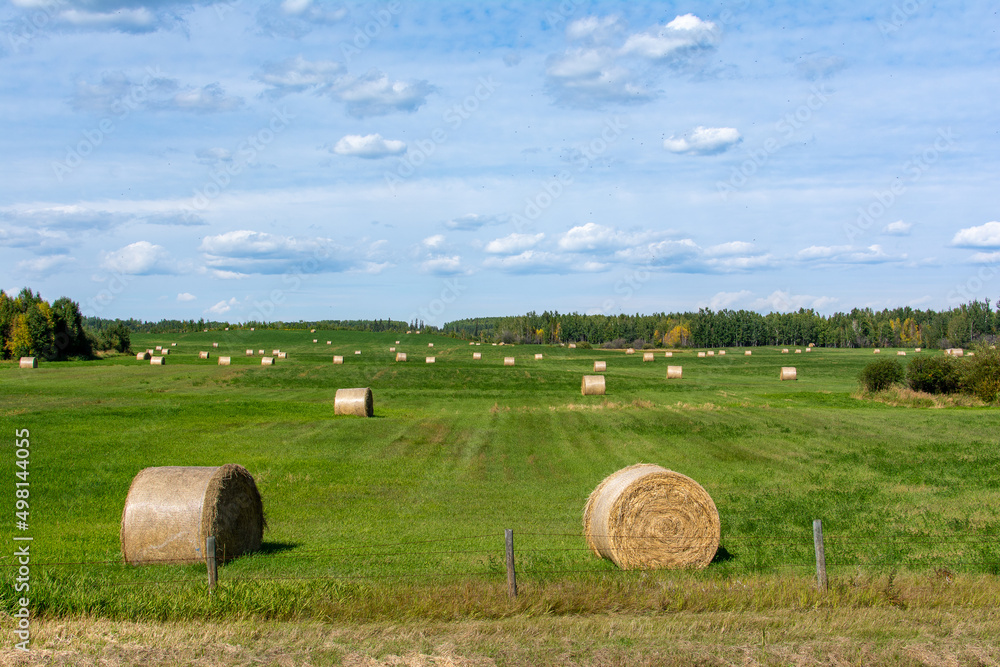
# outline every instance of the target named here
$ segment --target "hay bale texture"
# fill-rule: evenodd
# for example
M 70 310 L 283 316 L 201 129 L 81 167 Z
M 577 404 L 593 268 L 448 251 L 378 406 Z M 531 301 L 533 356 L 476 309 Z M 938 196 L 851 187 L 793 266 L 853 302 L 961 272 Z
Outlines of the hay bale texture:
M 607 368 L 606 361 L 594 361 L 594 365 L 593 368 L 594 372 L 605 372 Z
M 429 364 L 431 363 L 435 363 L 437 359 L 433 356 L 428 356 L 425 358 L 425 362 Z
M 210 353 L 206 351 L 200 351 L 199 354 L 199 359 L 209 359 L 210 357 Z
M 784 381 L 789 380 L 797 380 L 797 372 L 795 367 L 781 367 L 780 380 Z
M 514 366 L 515 364 L 515 358 L 513 357 L 505 357 L 504 360 L 504 366 Z
M 218 365 L 221 365 L 226 366 L 231 365 L 231 357 L 227 356 L 222 356 L 218 357 Z
M 480 352 L 474 352 L 473 355 L 473 360 L 481 360 L 481 356 L 482 356 Z
M 667 373 L 667 379 L 682 379 L 682 366 L 668 366 Z
M 583 396 L 592 395 L 605 395 L 606 389 L 605 379 L 603 375 L 584 375 L 582 381 L 581 388 L 581 392 Z
M 251 475 L 240 465 L 228 464 L 216 467 L 194 467 L 174 466 L 145 468 L 135 476 L 128 491 L 121 519 L 120 542 L 125 561 L 134 565 L 153 563 L 192 563 L 205 561 L 205 539 L 210 535 L 216 538 L 216 559 L 226 561 L 260 548 L 265 522 L 260 494 Z
M 19 368 L 37 368 L 37 357 L 20 357 L 19 360 Z
M 144 351 L 136 354 L 136 360 L 143 361 L 149 360 L 151 356 L 148 352 Z
M 653 362 L 654 360 L 654 353 L 652 352 L 644 352 L 643 355 L 643 362 Z
M 264 366 L 270 366 L 274 365 L 274 358 L 270 356 L 264 356 L 261 360 L 261 365 Z
M 343 363 L 343 356 L 337 355 L 336 354 L 333 358 L 333 364 L 338 365 L 342 365 Z
M 638 464 L 620 470 L 605 478 L 588 497 L 583 514 L 584 533 L 589 547 L 597 556 L 611 560 L 622 569 L 703 568 L 711 562 L 719 546 L 721 525 L 716 506 L 707 491 L 693 479 L 655 464 Z
M 150 358 L 150 365 L 166 365 L 165 357 L 161 356 L 154 356 Z
M 335 415 L 345 415 L 365 417 L 373 417 L 373 396 L 370 388 L 351 388 L 349 389 L 338 389 L 335 394 L 334 411 Z
M 750 350 L 746 350 L 744 353 L 745 356 L 752 356 L 752 351 Z
M 667 358 L 672 358 L 674 352 L 668 351 L 664 353 L 664 357 Z
M 706 353 L 702 351 L 700 352 L 698 352 L 697 355 L 699 358 L 703 358 L 706 357 Z
M 575 343 L 571 343 L 568 345 L 569 349 L 574 349 L 576 348 L 576 344 Z
M 395 361 L 400 362 L 405 362 L 407 359 L 406 353 L 401 352 L 397 352 L 395 359 Z
M 542 360 L 543 358 L 543 354 L 537 353 L 534 356 L 535 360 Z

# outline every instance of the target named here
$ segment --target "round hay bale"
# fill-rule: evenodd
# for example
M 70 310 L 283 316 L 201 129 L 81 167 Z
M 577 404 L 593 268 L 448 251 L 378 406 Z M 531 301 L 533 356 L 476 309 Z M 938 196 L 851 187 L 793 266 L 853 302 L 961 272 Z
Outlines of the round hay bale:
M 318 339 L 313 339 L 312 342 L 315 343 L 313 344 L 318 343 Z
M 254 353 L 252 349 L 247 349 L 245 352 L 245 356 L 254 356 Z
M 370 388 L 352 388 L 350 389 L 338 389 L 335 394 L 334 409 L 335 415 L 345 415 L 365 417 L 373 417 L 373 400 L 372 393 Z
M 542 360 L 543 358 L 543 354 L 537 353 L 534 355 L 534 359 L 537 360 Z
M 231 365 L 231 357 L 227 356 L 220 356 L 218 359 L 218 365 L 226 366 Z
M 435 363 L 437 359 L 433 356 L 428 356 L 425 358 L 425 362 L 429 364 L 431 363 Z
M 811 347 L 807 347 L 805 350 L 806 353 L 810 353 L 811 352 L 813 348 Z
M 879 348 L 875 348 L 873 351 L 873 354 L 880 354 L 880 350 Z
M 310 329 L 310 333 L 315 333 L 316 329 Z
M 391 352 L 395 352 L 396 350 L 396 348 L 394 347 L 390 347 L 389 350 Z
M 725 350 L 721 350 L 717 353 L 721 356 L 727 355 Z
M 707 351 L 707 356 L 711 357 L 715 356 L 715 352 L 713 351 Z
M 353 353 L 356 355 L 360 355 L 362 353 L 361 350 L 357 350 Z
M 428 343 L 428 347 L 432 348 L 434 347 L 434 343 Z
M 333 364 L 338 365 L 342 365 L 343 363 L 343 356 L 333 356 Z
M 783 354 L 787 354 L 789 353 L 789 349 L 785 348 L 781 350 L 782 355 Z
M 265 350 L 261 349 L 259 349 L 258 352 L 259 355 L 263 355 L 265 354 Z
M 667 358 L 672 358 L 674 352 L 668 351 L 664 353 L 664 357 Z
M 605 395 L 606 389 L 605 379 L 603 375 L 584 375 L 582 381 L 581 388 L 581 392 L 583 396 L 592 395 Z
M 154 347 L 156 351 L 160 351 L 162 350 L 162 346 L 158 345 Z
M 745 356 L 752 356 L 752 351 L 748 350 L 747 349 L 744 353 Z
M 395 342 L 396 345 L 400 344 L 400 342 L 401 341 L 397 340 Z
M 120 542 L 125 561 L 134 565 L 156 563 L 192 563 L 205 561 L 205 539 L 210 536 L 216 537 L 216 558 L 224 562 L 260 548 L 265 522 L 260 494 L 251 475 L 241 465 L 227 464 L 219 467 L 196 467 L 174 466 L 145 468 L 135 476 L 128 491 L 121 519 Z
M 921 352 L 923 348 L 917 347 L 913 350 L 916 352 Z M 991 349 L 995 349 L 995 345 L 994 347 Z
M 219 344 L 217 342 L 213 342 L 213 348 L 218 348 L 219 346 Z
M 210 357 L 210 353 L 206 351 L 200 351 L 199 354 L 199 359 L 209 359 Z
M 270 356 L 264 356 L 261 361 L 261 365 L 264 366 L 270 366 L 274 365 L 274 358 Z
M 600 557 L 609 559 L 622 569 L 691 568 L 698 569 L 706 567 L 713 559 L 719 546 L 721 526 L 717 509 L 711 497 L 703 487 L 689 477 L 654 464 L 637 464 L 620 470 L 605 478 L 588 497 L 583 514 L 584 534 L 590 549 Z
M 136 360 L 145 361 L 150 359 L 151 355 L 147 352 L 144 351 L 136 354 Z
M 470 341 L 469 344 L 471 346 L 473 346 L 475 343 L 472 341 Z
M 19 360 L 19 368 L 37 368 L 37 357 L 20 357 Z
M 904 351 L 897 351 L 897 356 L 906 356 L 906 352 Z
M 513 357 L 505 357 L 504 360 L 504 366 L 514 366 L 515 364 L 515 358 Z
M 252 327 L 250 329 L 251 332 L 255 331 L 255 329 L 256 328 Z
M 654 353 L 652 352 L 644 352 L 643 355 L 643 362 L 653 362 L 654 360 Z
M 813 348 L 815 345 L 815 343 L 809 343 L 808 346 L 808 348 Z
M 277 356 L 280 352 L 280 350 L 279 349 L 275 349 L 273 350 L 272 351 L 272 356 Z
M 697 355 L 699 358 L 703 358 L 706 357 L 706 353 L 702 351 L 703 352 L 698 352 Z
M 287 357 L 287 352 L 280 352 L 277 354 L 277 358 L 280 359 L 286 359 Z
M 166 364 L 165 357 L 161 356 L 154 356 L 150 358 L 150 364 L 153 365 L 161 365 L 161 366 Z
M 175 342 L 170 344 L 172 345 L 170 346 L 174 347 L 178 344 Z
M 667 379 L 682 379 L 682 366 L 668 366 L 667 373 Z
M 481 360 L 481 353 L 479 352 L 474 352 L 472 357 L 474 361 L 475 360 Z
M 170 349 L 168 348 L 162 348 L 160 352 L 161 355 L 165 356 L 170 354 Z
M 153 349 L 147 349 L 146 352 L 150 357 L 154 355 L 155 354 L 155 350 Z
M 594 361 L 594 365 L 593 368 L 594 372 L 605 372 L 607 367 L 606 365 L 606 361 Z
M 790 380 L 797 380 L 797 373 L 795 367 L 781 367 L 780 378 L 781 381 Z
M 797 354 L 801 354 L 802 352 L 802 350 L 800 349 L 795 349 L 794 353 Z
M 635 349 L 633 348 L 627 348 L 625 353 L 628 355 L 636 354 L 635 353 Z
M 331 345 L 332 343 L 333 342 L 329 340 L 327 341 L 326 342 L 327 345 Z
M 576 344 L 575 343 L 571 343 L 568 345 L 569 349 L 574 349 L 576 348 Z
M 397 362 L 404 362 L 407 360 L 406 353 L 401 352 L 397 352 L 395 360 Z

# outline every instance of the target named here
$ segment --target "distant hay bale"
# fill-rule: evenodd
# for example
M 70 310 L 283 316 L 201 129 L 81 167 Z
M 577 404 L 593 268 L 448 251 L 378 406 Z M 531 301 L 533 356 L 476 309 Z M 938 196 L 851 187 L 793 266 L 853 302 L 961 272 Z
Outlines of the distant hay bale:
M 667 358 L 672 358 L 674 352 L 668 351 L 664 353 L 664 357 Z
M 571 343 L 568 345 L 569 349 L 574 349 L 576 348 L 576 344 L 575 343 Z
M 505 357 L 504 360 L 504 366 L 514 366 L 515 364 L 515 358 L 513 357 Z
M 434 348 L 432 347 L 434 347 L 434 343 L 428 343 L 428 347 Z
M 165 356 L 170 354 L 170 349 L 166 348 L 162 348 L 160 352 L 161 355 Z
M 313 339 L 312 342 L 315 343 L 313 344 L 318 343 L 318 339 Z
M 397 340 L 395 342 L 396 345 L 400 344 L 400 342 L 401 341 Z
M 352 388 L 350 389 L 338 389 L 335 394 L 334 409 L 335 415 L 344 415 L 366 417 L 373 417 L 373 400 L 372 393 L 370 388 Z
M 808 346 L 808 348 L 811 348 L 815 346 L 815 343 L 809 343 Z
M 581 388 L 581 392 L 583 396 L 592 395 L 605 395 L 606 391 L 605 379 L 603 375 L 584 375 L 582 381 Z
M 875 348 L 873 351 L 873 354 L 880 354 L 880 350 L 879 348 Z
M 155 350 L 153 349 L 147 349 L 146 352 L 149 356 L 153 356 L 155 352 Z
M 261 365 L 264 366 L 269 366 L 274 365 L 274 357 L 268 356 L 264 356 L 261 360 Z
M 357 350 L 353 353 L 356 355 L 360 355 L 362 353 L 361 350 Z
M 316 329 L 310 329 L 310 333 L 315 333 Z
M 897 356 L 906 356 L 906 352 L 904 351 L 897 351 Z
M 806 354 L 807 353 L 811 352 L 813 348 L 811 347 L 807 347 L 805 350 Z
M 706 353 L 702 351 L 701 351 L 697 353 L 697 357 L 702 358 L 706 357 Z
M 338 365 L 342 365 L 343 363 L 343 356 L 338 355 L 333 357 L 333 364 Z
M 218 359 L 218 365 L 228 366 L 231 365 L 231 357 L 227 356 L 220 356 Z
M 622 569 L 698 569 L 706 567 L 713 559 L 719 546 L 721 527 L 718 511 L 711 497 L 703 487 L 689 477 L 654 464 L 637 464 L 620 470 L 605 478 L 588 497 L 583 514 L 584 533 L 588 546 L 597 556 L 611 560 Z
M 256 328 L 252 327 L 250 329 L 251 332 L 255 331 L 255 329 Z
M 750 350 L 746 350 L 744 353 L 745 356 L 752 356 L 752 351 Z
M 636 354 L 635 353 L 635 349 L 633 348 L 627 348 L 625 353 L 628 355 Z
M 158 345 L 154 347 L 156 351 L 160 351 L 162 350 L 162 346 Z
M 199 354 L 199 359 L 209 359 L 211 354 L 207 351 L 200 351 Z
M 196 563 L 205 561 L 205 539 L 213 535 L 216 540 L 216 559 L 227 561 L 260 548 L 265 522 L 260 494 L 252 477 L 241 465 L 228 464 L 216 467 L 193 467 L 173 466 L 144 468 L 135 476 L 128 491 L 121 519 L 120 542 L 125 562 L 134 565 L 160 563 Z
M 542 360 L 543 358 L 543 354 L 537 353 L 534 356 L 535 360 Z
M 280 350 L 279 349 L 275 349 L 271 351 L 273 356 L 277 356 L 280 352 Z
M 327 341 L 326 342 L 327 345 L 331 345 L 333 341 L 329 340 Z
M 20 357 L 19 362 L 19 368 L 29 368 L 34 369 L 38 366 L 36 357 Z
M 277 358 L 280 359 L 286 359 L 287 357 L 287 352 L 280 352 L 277 354 Z
M 433 356 L 427 356 L 425 359 L 425 363 L 436 363 L 436 358 Z
M 481 353 L 479 352 L 474 352 L 473 355 L 473 360 L 481 360 Z
M 797 380 L 797 373 L 795 367 L 781 367 L 780 378 L 781 381 L 790 380 Z
M 153 356 L 150 360 L 150 365 L 161 365 L 161 366 L 166 364 L 165 357 L 161 356 Z
M 607 367 L 606 361 L 594 361 L 593 372 L 605 372 Z
M 219 346 L 220 345 L 216 342 L 213 342 L 213 348 L 218 348 Z
M 964 349 L 960 348 L 951 348 L 946 350 L 946 354 L 957 357 L 964 357 Z
M 794 353 L 797 354 L 801 354 L 802 352 L 802 350 L 800 349 L 795 349 Z
M 396 350 L 397 349 L 393 346 L 394 347 L 390 347 L 389 350 L 391 352 L 395 352 Z
M 251 349 L 247 349 L 245 352 L 245 356 L 254 356 L 254 351 Z
M 920 352 L 923 350 L 919 347 L 917 347 L 913 350 L 916 352 Z M 994 347 L 993 349 L 995 349 Z
M 653 362 L 654 360 L 654 353 L 652 352 L 644 352 L 643 355 L 643 362 Z
M 682 379 L 682 366 L 668 366 L 667 373 L 667 379 Z
M 171 347 L 174 347 L 178 344 L 175 342 L 173 343 L 171 343 Z
M 401 352 L 397 352 L 395 359 L 395 361 L 400 362 L 405 362 L 407 359 L 406 353 Z
M 261 349 L 258 350 L 258 355 L 263 355 L 265 354 L 265 350 Z
M 725 350 L 721 350 L 717 353 L 721 356 L 727 355 Z
M 710 357 L 715 356 L 715 352 L 713 351 L 708 351 L 707 350 L 706 355 Z
M 782 355 L 783 354 L 787 354 L 789 353 L 789 349 L 785 348 L 781 350 Z
M 147 352 L 144 351 L 136 354 L 136 360 L 145 361 L 150 359 L 151 355 Z
M 225 331 L 228 331 L 229 329 L 229 327 L 225 327 Z

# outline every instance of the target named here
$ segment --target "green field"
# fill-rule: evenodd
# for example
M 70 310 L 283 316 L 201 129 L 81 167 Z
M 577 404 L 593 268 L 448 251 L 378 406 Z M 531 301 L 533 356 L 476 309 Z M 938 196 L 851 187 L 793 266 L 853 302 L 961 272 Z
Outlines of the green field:
M 694 351 L 657 352 L 652 364 L 620 351 L 539 346 L 478 346 L 438 336 L 316 331 L 217 332 L 133 336 L 133 350 L 176 343 L 162 368 L 124 356 L 89 362 L 44 363 L 35 371 L 0 365 L 0 412 L 9 443 L 18 428 L 31 432 L 32 607 L 37 614 L 159 619 L 216 618 L 482 618 L 532 610 L 547 613 L 630 609 L 766 607 L 770 604 L 876 603 L 894 577 L 983 578 L 1000 572 L 1000 412 L 990 407 L 898 408 L 857 396 L 857 373 L 872 357 L 871 351 L 824 349 L 785 355 L 773 347 L 698 359 Z M 145 466 L 242 464 L 252 473 L 261 491 L 268 523 L 263 550 L 220 567 L 220 587 L 207 597 L 204 565 L 130 567 L 120 562 L 119 520 L 130 481 Z M 656 463 L 695 478 L 712 495 L 720 513 L 723 539 L 715 562 L 702 572 L 626 573 L 586 550 L 580 516 L 587 496 L 606 475 L 637 462 Z M 375 418 L 334 417 L 333 399 L 336 388 L 371 387 L 375 398 Z M 812 519 L 822 519 L 833 585 L 826 599 L 812 590 Z M 521 595 L 514 608 L 506 599 L 503 532 L 514 529 Z M 597 358 L 608 361 L 606 397 L 582 397 L 579 384 Z M 289 357 L 265 368 L 245 349 L 286 350 Z M 13 515 L 15 456 L 9 447 L 2 463 Z M 5 577 L 0 588 L 4 610 L 14 609 L 13 577 Z M 684 366 L 683 380 L 665 380 L 667 363 Z M 798 381 L 778 381 L 780 366 L 796 366 Z M 13 520 L 4 520 L 1 539 L 11 545 Z M 390 345 L 408 354 L 408 362 L 396 363 Z M 216 365 L 219 354 L 232 356 L 232 366 Z

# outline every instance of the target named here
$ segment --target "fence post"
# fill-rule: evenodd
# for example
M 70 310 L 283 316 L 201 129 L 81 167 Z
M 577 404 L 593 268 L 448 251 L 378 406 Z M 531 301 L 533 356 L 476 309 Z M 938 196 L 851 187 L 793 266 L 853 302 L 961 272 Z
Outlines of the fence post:
M 210 591 L 215 589 L 217 581 L 216 543 L 216 539 L 213 535 L 206 538 L 206 561 L 208 577 L 208 583 Z
M 514 556 L 513 533 L 513 529 L 505 529 L 506 555 L 506 562 L 508 589 L 508 594 L 511 599 L 517 598 L 517 591 Z
M 817 579 L 818 587 L 820 591 L 826 591 L 828 584 L 822 528 L 822 520 L 817 519 L 813 521 L 814 542 L 816 559 Z

